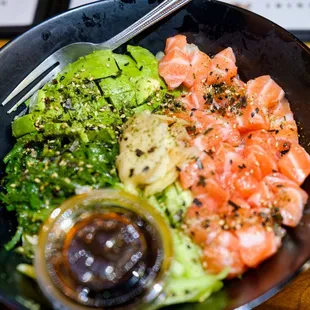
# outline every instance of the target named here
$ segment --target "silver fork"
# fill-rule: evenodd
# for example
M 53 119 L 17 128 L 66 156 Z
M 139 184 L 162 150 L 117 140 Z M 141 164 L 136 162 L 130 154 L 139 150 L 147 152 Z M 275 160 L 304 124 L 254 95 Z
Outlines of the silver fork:
M 85 42 L 80 42 L 71 44 L 64 47 L 55 52 L 51 55 L 31 72 L 10 94 L 2 103 L 3 106 L 12 100 L 26 88 L 41 76 L 44 76 L 23 96 L 18 100 L 12 108 L 6 112 L 9 114 L 14 111 L 33 94 L 69 64 L 75 61 L 82 56 L 89 54 L 96 50 L 109 49 L 114 50 L 134 37 L 141 32 L 183 6 L 192 0 L 165 0 L 155 8 L 143 17 L 120 33 L 104 43 L 96 44 Z

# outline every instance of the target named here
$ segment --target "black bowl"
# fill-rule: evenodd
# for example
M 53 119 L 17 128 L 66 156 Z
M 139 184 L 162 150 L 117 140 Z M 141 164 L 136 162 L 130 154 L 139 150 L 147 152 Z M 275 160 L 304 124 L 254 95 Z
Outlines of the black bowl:
M 133 39 L 130 43 L 144 46 L 154 53 L 164 49 L 165 39 L 178 33 L 186 34 L 190 42 L 194 43 L 207 53 L 214 54 L 226 47 L 231 46 L 236 54 L 240 77 L 246 81 L 259 75 L 270 74 L 286 92 L 296 118 L 301 125 L 301 143 L 309 152 L 310 132 L 310 50 L 287 31 L 267 20 L 250 12 L 233 6 L 205 0 L 195 0 L 189 5 Z M 107 0 L 73 10 L 52 19 L 32 29 L 0 50 L 0 102 L 9 94 L 17 83 L 50 54 L 65 45 L 79 41 L 103 42 L 121 31 L 156 6 L 161 1 L 151 0 Z M 247 309 L 255 307 L 276 293 L 298 273 L 303 265 L 310 257 L 310 245 L 308 239 L 310 235 L 310 214 L 307 206 L 301 224 L 295 229 L 289 230 L 282 247 L 278 253 L 259 267 L 246 273 L 242 278 L 225 283 L 225 288 L 202 305 L 184 305 L 175 307 L 179 309 L 229 309 L 246 305 Z M 42 309 L 48 309 L 48 305 L 33 281 L 19 274 L 14 268 L 23 260 L 19 255 L 2 250 L 0 254 L 0 300 L 16 309 L 30 308 L 34 304 L 41 304 Z M 0 121 L 0 159 L 12 148 L 14 142 L 11 137 L 10 124 L 13 116 L 5 114 L 6 109 L 1 106 Z M 8 241 L 16 226 L 14 215 L 1 208 L 0 213 L 0 246 Z M 309 178 L 303 187 L 310 195 L 310 183 Z

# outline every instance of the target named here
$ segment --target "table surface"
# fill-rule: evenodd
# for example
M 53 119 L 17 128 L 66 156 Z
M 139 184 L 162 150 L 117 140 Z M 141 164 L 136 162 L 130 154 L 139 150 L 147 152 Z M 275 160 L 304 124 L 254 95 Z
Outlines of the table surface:
M 310 269 L 300 274 L 294 281 L 293 281 L 288 285 L 280 292 L 272 298 L 260 306 L 255 309 L 258 310 L 306 310 L 310 309 Z M 4 45 L 8 41 L 0 39 L 0 47 Z M 306 44 L 310 47 L 310 42 Z
M 258 310 L 310 310 L 310 270 L 307 270 L 298 276 L 289 284 L 285 288 L 272 298 L 267 301 L 260 306 L 255 309 Z

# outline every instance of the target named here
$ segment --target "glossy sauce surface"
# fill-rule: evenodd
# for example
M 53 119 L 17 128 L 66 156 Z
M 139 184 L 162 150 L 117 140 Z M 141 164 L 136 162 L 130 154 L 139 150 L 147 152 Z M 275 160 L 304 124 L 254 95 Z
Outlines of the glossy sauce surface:
M 69 297 L 79 303 L 99 307 L 117 306 L 126 302 L 131 302 L 145 291 L 149 279 L 153 279 L 160 268 L 161 261 L 159 240 L 153 228 L 144 220 L 135 214 L 127 212 L 108 212 L 100 214 L 93 214 L 77 222 L 66 234 L 61 247 L 49 262 L 53 282 Z

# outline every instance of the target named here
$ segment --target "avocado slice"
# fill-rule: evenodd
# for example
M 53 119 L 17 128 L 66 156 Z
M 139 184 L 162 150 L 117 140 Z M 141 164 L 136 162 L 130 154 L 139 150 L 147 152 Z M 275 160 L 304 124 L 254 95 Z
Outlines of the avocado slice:
M 28 114 L 14 120 L 12 124 L 12 130 L 13 136 L 17 138 L 26 134 L 37 131 L 36 130 L 36 126 L 35 128 L 34 121 L 35 119 L 33 114 Z
M 158 62 L 156 58 L 151 52 L 146 49 L 139 46 L 134 46 L 128 45 L 127 48 L 127 50 L 131 55 L 136 62 L 137 63 L 137 67 L 140 68 L 145 66 L 152 67 L 152 66 L 157 68 L 158 64 Z
M 37 98 L 36 103 L 33 108 L 34 108 L 35 111 L 44 111 L 45 107 L 45 99 L 46 95 L 44 90 L 42 89 L 40 89 L 37 93 Z
M 133 91 L 134 87 L 127 76 L 123 74 L 118 77 L 114 78 L 114 77 L 105 78 L 100 81 L 99 85 L 102 91 L 104 97 L 108 97 L 125 92 Z
M 116 109 L 119 110 L 123 108 L 124 109 L 134 107 L 137 105 L 136 98 L 136 92 L 134 91 L 126 91 L 128 92 L 124 92 L 117 94 L 112 95 L 108 98 L 110 98 L 111 102 Z
M 127 68 L 136 67 L 137 65 L 133 58 L 127 55 L 115 54 L 114 52 L 113 56 L 119 68 L 122 70 L 125 68 Z
M 149 97 L 153 95 L 158 91 L 160 91 L 160 82 L 157 80 L 150 78 L 142 78 L 136 82 L 136 93 L 137 105 L 140 105 L 144 103 Z
M 71 82 L 86 79 L 92 80 L 95 79 L 99 79 L 111 76 L 116 76 L 119 72 L 119 70 L 114 59 L 113 54 L 111 50 L 100 50 L 86 56 L 80 58 L 75 62 L 67 66 L 62 73 L 59 74 L 57 79 L 61 84 L 65 85 Z
M 156 65 L 156 67 L 149 66 L 145 66 L 141 69 L 141 73 L 145 76 L 147 76 L 154 79 L 158 80 L 162 89 L 167 89 L 167 87 L 163 79 L 159 76 L 158 71 L 158 65 Z

